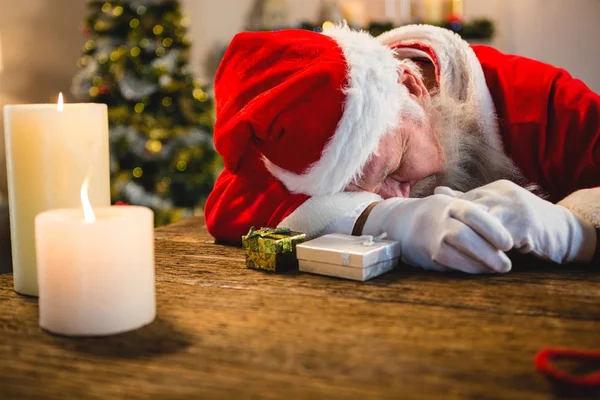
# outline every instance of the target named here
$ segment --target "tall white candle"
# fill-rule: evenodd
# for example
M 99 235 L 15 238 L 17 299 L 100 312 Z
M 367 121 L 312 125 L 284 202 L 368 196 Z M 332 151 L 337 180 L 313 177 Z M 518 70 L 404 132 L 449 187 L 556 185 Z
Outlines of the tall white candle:
M 54 333 L 72 336 L 98 336 L 114 334 L 136 329 L 153 321 L 156 313 L 155 297 L 153 223 L 153 212 L 147 208 L 131 206 L 114 206 L 114 207 L 95 209 L 95 215 L 86 221 L 81 210 L 52 210 L 39 214 L 35 220 L 35 231 L 38 262 L 40 327 Z
M 102 208 L 110 205 L 109 151 L 107 107 L 103 104 L 65 104 L 62 108 L 54 104 L 36 105 L 9 105 L 4 108 L 6 154 L 13 268 L 15 291 L 22 294 L 37 296 L 38 292 L 34 235 L 34 218 L 41 211 L 58 208 L 76 208 L 80 206 L 79 190 L 93 159 L 94 163 L 89 184 L 91 204 Z

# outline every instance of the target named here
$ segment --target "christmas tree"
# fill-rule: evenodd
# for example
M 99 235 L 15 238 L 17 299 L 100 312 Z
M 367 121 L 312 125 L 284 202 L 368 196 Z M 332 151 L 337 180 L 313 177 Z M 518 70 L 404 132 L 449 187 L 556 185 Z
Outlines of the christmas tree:
M 191 42 L 186 34 L 189 19 L 182 15 L 178 0 L 117 0 L 101 1 L 93 0 L 89 2 L 89 14 L 83 25 L 83 33 L 90 38 L 84 45 L 83 54 L 78 63 L 80 71 L 73 81 L 73 94 L 81 100 L 108 104 L 110 128 L 112 202 L 147 206 L 155 211 L 157 225 L 173 222 L 200 212 L 220 165 L 212 142 L 213 102 L 202 82 L 193 78 L 188 65 Z

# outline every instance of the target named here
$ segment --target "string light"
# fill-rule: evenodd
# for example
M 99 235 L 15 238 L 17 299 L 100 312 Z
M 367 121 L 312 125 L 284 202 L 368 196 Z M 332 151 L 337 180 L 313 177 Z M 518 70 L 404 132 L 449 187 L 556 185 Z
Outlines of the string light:
M 163 39 L 162 43 L 164 47 L 170 47 L 173 43 L 173 39 L 168 37 Z
M 95 48 L 95 42 L 93 40 L 89 40 L 85 43 L 84 48 L 85 50 L 90 51 Z
M 143 103 L 137 103 L 134 107 L 134 111 L 139 114 L 143 112 L 145 107 Z
M 146 13 L 147 9 L 145 6 L 139 6 L 136 10 L 137 14 L 141 16 L 142 15 L 144 15 Z
M 153 28 L 153 32 L 155 35 L 159 35 L 163 33 L 164 29 L 163 26 L 159 25 L 155 25 Z
M 101 64 L 103 64 L 107 62 L 108 60 L 108 56 L 105 54 L 101 54 L 98 58 L 98 62 Z
M 111 52 L 110 56 L 110 60 L 114 62 L 118 61 L 120 57 L 120 52 L 116 50 L 112 52 Z
M 99 89 L 98 88 L 94 86 L 89 89 L 89 95 L 92 97 L 96 97 L 98 95 L 99 91 Z
M 181 160 L 177 162 L 176 167 L 179 171 L 185 171 L 187 168 L 187 162 L 183 160 Z
M 163 106 L 168 107 L 172 105 L 172 101 L 171 97 L 164 97 L 162 100 L 162 102 Z
M 133 176 L 136 178 L 140 178 L 143 174 L 143 169 L 140 167 L 135 167 L 132 172 Z
M 150 152 L 155 154 L 159 153 L 162 149 L 162 144 L 159 140 L 151 139 L 147 141 L 146 145 L 146 149 Z
M 186 16 L 182 18 L 180 22 L 181 26 L 185 27 L 189 27 L 191 21 L 189 17 Z
M 99 86 L 101 85 L 103 81 L 101 77 L 99 76 L 97 76 L 93 78 L 92 82 L 94 86 Z
M 141 51 L 139 47 L 133 47 L 130 51 L 131 56 L 134 57 L 140 56 L 139 55 Z
M 195 99 L 201 102 L 203 102 L 207 100 L 209 95 L 202 90 L 203 89 L 197 88 L 193 90 L 192 94 Z
M 119 17 L 123 12 L 123 7 L 121 6 L 116 6 L 113 10 L 112 12 L 115 17 Z
M 202 89 L 197 88 L 195 89 L 194 89 L 192 93 L 194 98 L 198 100 L 199 99 L 201 98 L 204 93 Z
M 329 21 L 325 21 L 322 26 L 322 29 L 325 30 L 330 29 L 335 27 L 335 24 L 333 22 Z
M 137 28 L 140 24 L 140 23 L 139 19 L 135 18 L 134 18 L 130 20 L 129 25 L 132 29 L 133 29 Z
M 140 47 L 142 48 L 146 48 L 150 43 L 149 39 L 145 38 L 140 41 Z
M 161 57 L 165 55 L 166 53 L 166 49 L 163 47 L 158 47 L 155 52 L 157 56 Z
M 94 28 L 98 31 L 102 31 L 108 29 L 110 25 L 106 22 L 102 20 L 99 20 L 94 23 Z
M 107 13 L 111 12 L 112 8 L 111 4 L 109 3 L 104 3 L 101 9 L 104 13 Z

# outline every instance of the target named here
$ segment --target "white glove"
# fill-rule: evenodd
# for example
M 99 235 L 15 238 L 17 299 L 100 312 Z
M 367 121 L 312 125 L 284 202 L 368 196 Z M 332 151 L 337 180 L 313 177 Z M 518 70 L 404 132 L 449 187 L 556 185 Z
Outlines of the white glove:
M 511 260 L 502 252 L 512 248 L 513 242 L 510 233 L 496 220 L 479 207 L 469 202 L 442 195 L 435 195 L 418 199 L 393 198 L 385 200 L 373 208 L 363 228 L 363 234 L 378 235 L 386 231 L 389 239 L 401 242 L 402 261 L 410 265 L 441 271 L 458 270 L 469 273 L 483 273 L 508 272 L 511 268 Z
M 565 207 L 551 203 L 537 196 L 512 182 L 505 180 L 500 180 L 465 193 L 457 192 L 447 187 L 436 188 L 435 193 L 451 196 L 472 202 L 497 219 L 511 234 L 514 242 L 515 248 L 524 253 L 532 253 L 538 257 L 558 263 L 581 262 L 589 262 L 594 254 L 596 243 L 596 230 L 592 223 L 580 217 Z

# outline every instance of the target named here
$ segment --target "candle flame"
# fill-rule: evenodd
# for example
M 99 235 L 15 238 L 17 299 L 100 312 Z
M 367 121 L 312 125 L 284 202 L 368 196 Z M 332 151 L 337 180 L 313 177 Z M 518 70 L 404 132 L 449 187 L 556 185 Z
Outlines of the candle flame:
M 57 108 L 59 112 L 64 110 L 64 104 L 63 95 L 61 91 L 58 96 Z
M 95 215 L 92 208 L 88 195 L 89 183 L 90 178 L 87 176 L 84 181 L 81 188 L 80 194 L 82 206 L 84 214 L 84 218 L 87 223 L 93 223 L 96 219 Z

